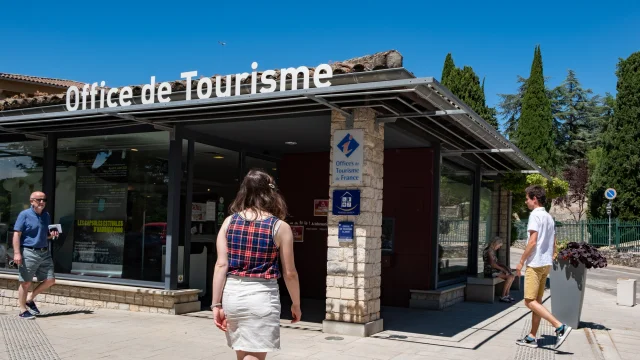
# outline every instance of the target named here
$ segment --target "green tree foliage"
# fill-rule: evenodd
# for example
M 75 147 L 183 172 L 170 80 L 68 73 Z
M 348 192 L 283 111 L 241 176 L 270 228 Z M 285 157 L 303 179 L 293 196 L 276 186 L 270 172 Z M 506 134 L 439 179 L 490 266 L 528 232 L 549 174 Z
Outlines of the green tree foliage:
M 455 69 L 455 66 L 451 53 L 448 53 L 445 59 L 445 63 L 444 64 L 441 78 L 441 82 L 445 87 L 450 88 L 449 76 L 450 76 L 452 70 Z
M 517 130 L 517 135 L 518 147 L 541 167 L 549 171 L 555 169 L 556 163 L 556 149 L 554 139 L 554 125 L 551 107 L 551 102 L 547 93 L 544 81 L 542 58 L 539 45 L 535 50 L 534 59 L 532 64 L 530 77 L 527 81 L 527 85 L 522 102 L 522 108 Z
M 566 79 L 557 87 L 553 90 L 554 110 L 554 116 L 558 123 L 558 135 L 556 139 L 560 156 L 559 162 L 568 166 L 573 166 L 576 162 L 586 159 L 588 151 L 595 147 L 599 132 L 599 119 L 602 112 L 600 96 L 593 96 L 592 89 L 584 89 L 573 70 L 569 70 Z
M 484 90 L 484 79 L 482 85 L 479 78 L 470 66 L 465 66 L 461 69 L 456 67 L 451 54 L 448 54 L 445 60 L 442 76 L 442 84 L 486 121 L 495 128 L 498 129 L 497 114 L 496 109 L 487 106 Z
M 601 160 L 597 166 L 596 173 L 590 185 L 590 213 L 592 217 L 606 217 L 604 190 L 609 187 L 615 188 L 619 194 L 614 201 L 613 216 L 625 220 L 640 220 L 640 95 L 640 52 L 635 52 L 625 60 L 621 59 L 618 64 L 616 74 L 618 78 L 617 87 L 617 97 L 612 119 L 605 127 L 605 131 L 602 138 L 602 151 Z

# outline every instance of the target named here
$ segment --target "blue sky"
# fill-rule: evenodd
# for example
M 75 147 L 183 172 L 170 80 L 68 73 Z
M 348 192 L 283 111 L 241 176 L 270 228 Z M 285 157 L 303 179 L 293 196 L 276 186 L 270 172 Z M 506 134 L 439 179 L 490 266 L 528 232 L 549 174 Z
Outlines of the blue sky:
M 87 82 L 106 81 L 108 86 L 117 86 L 148 83 L 152 74 L 160 81 L 179 79 L 181 72 L 193 70 L 206 75 L 251 72 L 251 62 L 258 61 L 260 70 L 303 65 L 313 66 L 330 61 L 337 61 L 396 48 L 404 57 L 404 66 L 418 76 L 434 76 L 439 80 L 445 55 L 451 51 L 457 66 L 470 65 L 481 78 L 485 77 L 488 103 L 493 106 L 500 100 L 497 94 L 516 92 L 516 75 L 528 76 L 535 45 L 541 44 L 545 75 L 551 77 L 550 86 L 560 84 L 568 69 L 574 69 L 583 84 L 598 93 L 615 92 L 616 83 L 615 68 L 618 60 L 640 50 L 640 7 L 631 1 L 604 2 L 540 0 L 535 2 L 518 4 L 512 1 L 402 2 L 319 2 L 281 1 L 276 4 L 264 1 L 224 2 L 173 2 L 169 5 L 145 5 L 140 2 L 48 2 L 29 9 L 13 7 L 16 16 L 2 16 L 3 43 L 0 49 L 0 72 L 64 78 Z

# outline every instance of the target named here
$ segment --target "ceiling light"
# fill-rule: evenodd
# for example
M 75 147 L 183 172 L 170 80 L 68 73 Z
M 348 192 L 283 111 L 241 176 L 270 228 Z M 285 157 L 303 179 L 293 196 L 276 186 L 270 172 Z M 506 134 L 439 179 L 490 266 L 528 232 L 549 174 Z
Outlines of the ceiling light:
M 287 145 L 297 145 L 297 142 L 293 141 L 288 141 L 284 143 Z
M 208 192 L 210 192 L 210 189 L 207 189 Z
M 132 147 L 131 151 L 137 152 L 138 150 L 139 149 L 133 148 Z
M 225 157 L 221 155 L 216 155 L 212 157 L 215 159 L 222 159 Z
M 276 168 L 272 168 L 273 171 L 276 171 L 278 169 Z

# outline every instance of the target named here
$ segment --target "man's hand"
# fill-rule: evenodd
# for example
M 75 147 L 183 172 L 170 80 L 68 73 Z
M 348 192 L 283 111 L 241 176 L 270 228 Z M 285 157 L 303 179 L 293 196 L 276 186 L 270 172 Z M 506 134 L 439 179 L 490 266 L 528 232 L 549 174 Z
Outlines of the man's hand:
M 57 238 L 59 235 L 59 233 L 57 229 L 55 229 L 50 231 L 50 234 L 52 238 L 53 239 Z
M 19 253 L 15 253 L 13 257 L 14 263 L 19 266 L 22 265 L 22 255 L 18 252 Z
M 521 272 L 523 265 L 521 261 L 517 266 L 516 269 L 516 276 L 520 277 L 521 276 Z

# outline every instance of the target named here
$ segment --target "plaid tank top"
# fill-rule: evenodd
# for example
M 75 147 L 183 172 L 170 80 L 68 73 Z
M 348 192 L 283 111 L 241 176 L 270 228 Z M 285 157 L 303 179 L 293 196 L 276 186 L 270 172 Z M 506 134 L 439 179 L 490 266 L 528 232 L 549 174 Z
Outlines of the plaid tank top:
M 275 216 L 271 216 L 265 219 L 250 221 L 245 219 L 236 213 L 232 217 L 227 230 L 228 266 L 228 275 L 242 276 L 247 277 L 270 279 L 277 279 L 280 277 L 279 261 L 279 252 L 274 240 L 274 232 L 275 226 L 279 219 Z

